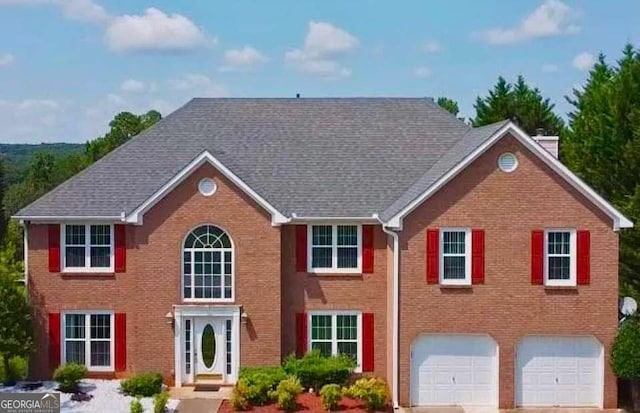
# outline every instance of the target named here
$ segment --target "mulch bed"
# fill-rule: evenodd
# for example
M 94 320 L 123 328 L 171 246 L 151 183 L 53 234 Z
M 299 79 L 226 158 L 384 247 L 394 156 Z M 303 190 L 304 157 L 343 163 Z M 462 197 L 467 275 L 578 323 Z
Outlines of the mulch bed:
M 323 407 L 319 396 L 311 393 L 304 393 L 297 397 L 298 408 L 297 411 L 312 412 L 326 412 Z M 338 411 L 344 411 L 354 413 L 366 413 L 367 411 L 362 403 L 356 400 L 347 398 L 343 398 L 340 403 Z M 275 412 L 281 413 L 282 412 L 275 403 L 269 404 L 270 405 L 252 407 L 247 411 L 258 412 L 262 412 L 266 413 Z M 229 413 L 233 412 L 230 401 L 224 399 L 217 413 Z M 385 410 L 385 412 L 394 412 L 390 407 Z

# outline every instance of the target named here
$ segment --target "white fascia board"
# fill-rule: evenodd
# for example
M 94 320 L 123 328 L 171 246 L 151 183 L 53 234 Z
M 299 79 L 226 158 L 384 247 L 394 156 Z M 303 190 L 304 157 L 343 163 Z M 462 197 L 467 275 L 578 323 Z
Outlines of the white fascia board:
M 292 213 L 291 216 L 290 223 L 300 223 L 327 222 L 370 222 L 379 223 L 378 215 L 374 214 L 370 216 L 352 217 L 326 217 L 318 216 L 314 217 L 306 216 L 299 216 L 295 213 Z
M 397 214 L 388 220 L 385 226 L 401 230 L 404 217 L 406 216 L 445 185 L 498 141 L 509 133 L 563 178 L 571 185 L 611 218 L 613 222 L 613 229 L 617 231 L 622 228 L 633 228 L 633 222 L 627 218 L 608 202 L 604 199 L 552 155 L 548 152 L 513 122 L 509 122 L 488 139 L 454 167 L 445 174 L 418 197 Z
M 204 151 L 163 186 L 146 200 L 125 218 L 125 222 L 141 225 L 144 213 L 150 209 L 189 176 L 192 172 L 205 163 L 208 162 L 271 214 L 272 225 L 277 226 L 289 222 L 288 218 L 274 207 L 258 194 L 236 175 L 227 168 L 208 151 Z

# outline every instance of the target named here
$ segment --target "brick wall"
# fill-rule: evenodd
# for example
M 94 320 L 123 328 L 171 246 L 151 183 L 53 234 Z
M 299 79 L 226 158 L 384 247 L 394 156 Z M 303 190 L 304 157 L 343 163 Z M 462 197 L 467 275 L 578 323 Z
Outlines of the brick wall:
M 618 236 L 612 229 L 612 222 L 514 139 L 507 137 L 483 155 L 439 192 L 420 206 L 405 219 L 401 235 L 400 403 L 407 406 L 410 401 L 410 345 L 422 333 L 481 333 L 491 335 L 499 345 L 499 404 L 501 408 L 511 408 L 514 403 L 514 365 L 515 346 L 525 335 L 542 334 L 573 335 L 594 335 L 605 347 L 605 390 L 604 405 L 608 408 L 616 406 L 616 380 L 609 366 L 609 351 L 617 326 L 618 266 Z M 572 227 L 591 231 L 591 284 L 571 289 L 548 289 L 530 283 L 530 231 L 546 227 Z M 471 227 L 485 229 L 485 283 L 467 288 L 447 288 L 427 284 L 425 280 L 425 239 L 427 227 Z M 519 168 L 511 174 L 502 172 L 496 167 L 497 157 L 504 151 L 515 152 L 519 161 Z
M 382 377 L 387 377 L 387 332 L 391 332 L 391 325 L 388 325 L 386 306 L 387 306 L 387 236 L 382 230 L 380 226 L 376 226 L 374 232 L 374 272 L 370 274 L 346 275 L 331 274 L 327 275 L 300 273 L 296 272 L 295 261 L 295 226 L 287 225 L 282 228 L 282 329 L 283 333 L 282 352 L 284 356 L 295 352 L 296 345 L 295 324 L 295 314 L 312 310 L 356 310 L 374 314 L 374 373 Z
M 29 225 L 29 294 L 34 306 L 34 325 L 37 350 L 31 360 L 32 377 L 49 377 L 51 373 L 48 363 L 47 313 L 75 309 L 89 310 L 98 309 L 127 313 L 127 372 L 160 371 L 169 379 L 173 379 L 174 358 L 173 329 L 165 320 L 165 314 L 172 311 L 172 305 L 180 303 L 181 247 L 184 238 L 189 231 L 202 224 L 218 225 L 229 233 L 235 247 L 235 303 L 242 305 L 250 321 L 241 327 L 241 365 L 277 364 L 280 360 L 281 343 L 280 324 L 281 299 L 280 276 L 280 228 L 271 226 L 270 215 L 208 164 L 200 168 L 144 215 L 144 226 L 127 226 L 127 273 L 100 275 L 69 275 L 48 272 L 47 225 Z M 213 177 L 218 185 L 217 193 L 210 197 L 204 197 L 197 190 L 198 181 L 204 176 Z

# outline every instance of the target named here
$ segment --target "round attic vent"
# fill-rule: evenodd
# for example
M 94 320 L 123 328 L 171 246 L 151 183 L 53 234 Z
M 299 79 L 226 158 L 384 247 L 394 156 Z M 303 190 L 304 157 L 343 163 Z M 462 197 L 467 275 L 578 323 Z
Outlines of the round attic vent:
M 216 192 L 217 186 L 214 180 L 209 178 L 204 178 L 199 181 L 198 188 L 200 193 L 205 196 L 210 196 L 214 194 Z
M 518 160 L 514 153 L 507 152 L 500 155 L 498 159 L 498 165 L 501 170 L 508 173 L 515 171 L 518 165 Z

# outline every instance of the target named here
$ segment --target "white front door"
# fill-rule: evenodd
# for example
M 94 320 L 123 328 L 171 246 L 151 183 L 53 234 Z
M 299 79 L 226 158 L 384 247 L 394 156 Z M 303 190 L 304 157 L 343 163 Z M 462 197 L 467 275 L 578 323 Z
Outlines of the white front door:
M 225 319 L 217 317 L 198 317 L 194 319 L 195 323 L 194 336 L 194 364 L 195 372 L 194 377 L 196 382 L 205 380 L 224 380 L 226 361 Z
M 524 338 L 517 348 L 516 399 L 517 406 L 574 407 L 601 407 L 603 391 L 603 353 L 602 346 L 594 337 L 583 337 L 537 336 Z
M 413 406 L 458 406 L 488 406 L 497 407 L 497 385 L 498 381 L 497 360 L 498 349 L 496 344 L 489 336 L 481 335 L 426 335 L 420 337 L 414 342 L 411 352 L 411 401 Z

